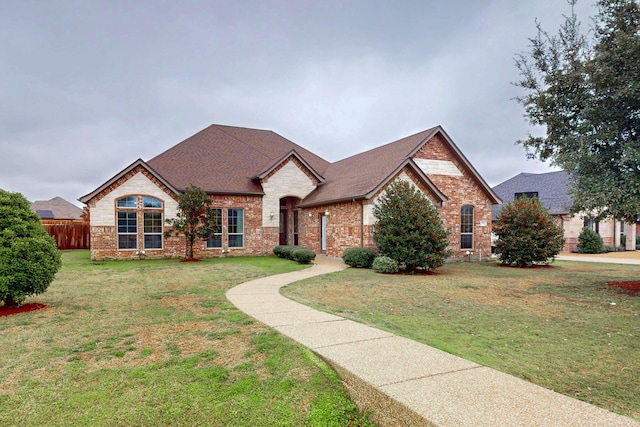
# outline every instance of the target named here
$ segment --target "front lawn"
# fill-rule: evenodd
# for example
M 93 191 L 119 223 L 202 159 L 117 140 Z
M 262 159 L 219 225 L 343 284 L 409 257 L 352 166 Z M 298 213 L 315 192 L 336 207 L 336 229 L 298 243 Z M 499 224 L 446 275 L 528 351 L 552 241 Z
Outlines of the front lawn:
M 88 251 L 63 252 L 63 267 L 46 293 L 26 300 L 47 305 L 45 309 L 0 317 L 0 425 L 5 426 L 170 426 L 190 425 L 225 426 L 344 426 L 353 418 L 366 422 L 356 411 L 336 374 L 309 351 L 245 316 L 224 298 L 226 289 L 253 278 L 305 268 L 298 264 L 273 257 L 211 259 L 196 263 L 180 263 L 174 260 L 90 262 Z
M 567 262 L 556 262 L 549 268 L 519 269 L 509 268 L 488 262 L 447 264 L 434 275 L 384 275 L 361 269 L 352 269 L 292 284 L 282 290 L 284 295 L 314 307 L 407 337 L 478 363 L 516 376 L 564 394 L 640 420 L 640 298 L 638 294 L 607 286 L 608 281 L 639 280 L 640 266 Z

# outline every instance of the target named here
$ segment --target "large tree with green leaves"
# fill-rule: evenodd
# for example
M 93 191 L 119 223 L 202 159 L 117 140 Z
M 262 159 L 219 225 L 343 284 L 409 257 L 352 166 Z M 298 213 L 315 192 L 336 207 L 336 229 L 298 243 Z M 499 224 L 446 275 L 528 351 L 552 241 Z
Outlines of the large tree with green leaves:
M 218 211 L 213 208 L 211 199 L 203 189 L 193 185 L 189 185 L 184 192 L 175 196 L 178 202 L 178 210 L 176 218 L 170 218 L 165 221 L 171 226 L 165 233 L 165 237 L 169 237 L 181 234 L 185 236 L 186 248 L 186 257 L 193 260 L 194 256 L 193 247 L 197 239 L 205 239 L 211 237 L 216 233 L 220 233 L 219 226 Z
M 61 266 L 61 255 L 54 240 L 43 227 L 37 214 L 31 211 L 29 202 L 19 193 L 14 193 L 0 190 L 0 301 L 9 306 L 18 306 L 22 304 L 27 296 L 36 295 L 46 291 Z
M 530 157 L 536 157 L 566 170 L 572 178 L 573 212 L 588 211 L 601 218 L 610 217 L 635 222 L 640 216 L 640 6 L 634 0 L 598 0 L 598 14 L 593 18 L 594 26 L 591 32 L 585 35 L 573 10 L 576 0 L 569 0 L 572 10 L 556 35 L 549 35 L 538 22 L 537 37 L 530 39 L 532 51 L 516 56 L 516 64 L 522 79 L 514 84 L 525 90 L 525 95 L 515 98 L 525 108 L 525 116 L 532 125 L 544 127 L 544 136 L 529 135 L 527 139 L 517 142 L 526 148 Z
M 443 265 L 447 257 L 451 254 L 448 248 L 448 237 L 437 210 L 429 201 L 424 194 L 408 182 L 401 180 L 395 180 L 386 188 L 386 192 L 380 197 L 374 206 L 373 213 L 377 220 L 375 225 L 373 238 L 381 254 L 395 260 L 411 272 L 417 268 L 433 270 Z

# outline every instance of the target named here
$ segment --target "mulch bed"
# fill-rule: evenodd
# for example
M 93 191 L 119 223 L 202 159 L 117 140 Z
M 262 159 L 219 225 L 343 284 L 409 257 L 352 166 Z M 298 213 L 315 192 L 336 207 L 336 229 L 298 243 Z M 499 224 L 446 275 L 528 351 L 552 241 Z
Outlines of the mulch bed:
M 19 307 L 0 306 L 0 317 L 38 310 L 46 308 L 47 306 L 46 304 L 36 303 L 28 303 L 22 305 Z
M 640 293 L 640 281 L 620 281 L 618 282 L 609 282 L 607 287 L 614 287 L 619 288 L 623 292 L 637 297 Z

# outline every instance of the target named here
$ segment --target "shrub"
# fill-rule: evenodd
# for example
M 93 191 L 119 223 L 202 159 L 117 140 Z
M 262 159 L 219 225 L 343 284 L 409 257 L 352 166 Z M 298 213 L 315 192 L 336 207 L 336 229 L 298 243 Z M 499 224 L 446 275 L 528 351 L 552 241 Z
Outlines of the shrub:
M 377 254 L 375 250 L 371 248 L 355 247 L 347 248 L 343 251 L 343 260 L 345 263 L 347 265 L 354 268 L 371 268 L 373 262 Z
M 640 236 L 636 236 L 636 249 L 639 250 L 640 250 Z
M 295 248 L 292 252 L 291 250 L 293 260 L 301 264 L 307 264 L 313 261 L 316 256 L 315 252 L 307 248 Z
M 397 261 L 393 259 L 386 256 L 379 256 L 374 259 L 372 265 L 372 269 L 378 272 L 383 273 L 394 273 L 399 271 L 399 265 Z
M 402 180 L 396 180 L 390 184 L 374 206 L 373 212 L 377 220 L 375 225 L 373 238 L 381 254 L 390 257 L 406 267 L 410 271 L 419 268 L 432 270 L 442 266 L 451 253 L 447 248 L 448 244 L 447 235 L 437 210 L 429 201 L 423 193 L 418 190 L 411 184 Z
M 292 255 L 292 251 L 298 247 L 286 245 L 279 245 L 281 246 L 276 246 L 273 250 L 274 254 L 280 258 L 289 259 L 293 260 Z
M 0 190 L 0 301 L 9 306 L 18 306 L 22 304 L 27 296 L 40 294 L 46 291 L 61 266 L 61 256 L 52 237 L 49 236 L 40 222 L 38 215 L 31 211 L 29 202 L 20 194 Z
M 605 252 L 605 248 L 603 244 L 603 240 L 600 235 L 594 231 L 590 228 L 584 227 L 581 232 L 578 238 L 578 242 L 577 249 L 579 253 L 596 254 Z
M 503 206 L 499 214 L 493 231 L 498 238 L 496 242 L 495 251 L 502 264 L 516 266 L 531 266 L 535 264 L 548 264 L 560 253 L 564 244 L 563 230 L 537 198 L 521 197 L 508 204 Z

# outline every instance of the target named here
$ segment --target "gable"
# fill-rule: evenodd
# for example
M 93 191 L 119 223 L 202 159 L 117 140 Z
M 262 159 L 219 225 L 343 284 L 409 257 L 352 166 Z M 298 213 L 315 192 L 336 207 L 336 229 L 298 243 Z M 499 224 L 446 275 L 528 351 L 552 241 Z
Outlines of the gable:
M 444 131 L 440 129 L 420 145 L 411 153 L 411 157 L 423 171 L 445 194 L 449 196 L 457 180 L 465 180 L 472 183 L 483 192 L 492 204 L 502 204 L 501 200 L 489 186 Z
M 410 168 L 404 168 L 399 174 L 392 179 L 371 198 L 369 203 L 365 204 L 363 207 L 363 225 L 373 225 L 377 222 L 373 213 L 373 209 L 379 198 L 386 194 L 386 189 L 388 184 L 396 180 L 401 180 L 409 183 L 416 189 L 426 196 L 430 203 L 435 206 L 439 206 L 442 202 L 437 195 L 432 194 L 421 182 L 421 179 L 417 178 L 415 172 L 414 174 Z
M 114 226 L 116 223 L 115 212 L 116 200 L 122 197 L 130 195 L 142 195 L 151 196 L 162 201 L 164 205 L 164 213 L 167 218 L 175 217 L 177 213 L 177 201 L 172 197 L 146 174 L 140 169 L 134 171 L 124 179 L 119 181 L 117 186 L 115 186 L 98 200 L 95 200 L 91 208 L 90 221 L 91 226 Z

